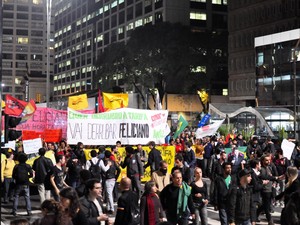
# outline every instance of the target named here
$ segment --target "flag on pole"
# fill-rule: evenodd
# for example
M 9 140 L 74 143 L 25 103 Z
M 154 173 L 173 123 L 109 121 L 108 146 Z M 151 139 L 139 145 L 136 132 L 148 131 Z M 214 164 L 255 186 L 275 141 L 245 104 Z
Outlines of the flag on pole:
M 102 98 L 100 88 L 98 91 L 98 112 L 100 113 L 101 112 L 105 112 L 105 110 L 103 106 Z
M 27 104 L 27 102 L 17 99 L 8 94 L 7 93 L 6 97 L 4 113 L 7 115 L 17 117 L 21 116 L 21 115 Z
M 123 108 L 128 106 L 128 100 L 129 102 L 128 94 L 122 93 L 107 93 L 101 92 L 103 93 L 104 107 L 106 109 L 110 109 L 110 110 L 114 109 Z
M 176 139 L 184 129 L 188 126 L 188 122 L 186 121 L 182 115 L 180 115 L 178 122 L 177 129 L 173 136 L 173 139 Z
M 1 108 L 4 108 L 5 106 L 5 101 L 1 100 Z
M 20 123 L 24 123 L 25 122 L 33 116 L 33 115 L 36 110 L 36 105 L 34 101 L 34 100 L 31 99 L 27 104 L 24 109 L 21 115 L 22 119 L 21 119 Z
M 68 100 L 68 107 L 75 110 L 80 110 L 88 108 L 88 103 L 87 94 L 83 94 L 75 96 L 70 96 Z
M 218 121 L 212 124 L 207 125 L 197 129 L 196 133 L 196 137 L 197 139 L 202 138 L 208 136 L 214 135 L 217 131 L 224 121 L 224 119 L 219 121 Z
M 198 125 L 198 128 L 203 127 L 205 124 L 206 126 L 206 124 L 210 118 L 212 116 L 209 114 L 208 114 L 204 115 L 204 116 L 201 120 Z

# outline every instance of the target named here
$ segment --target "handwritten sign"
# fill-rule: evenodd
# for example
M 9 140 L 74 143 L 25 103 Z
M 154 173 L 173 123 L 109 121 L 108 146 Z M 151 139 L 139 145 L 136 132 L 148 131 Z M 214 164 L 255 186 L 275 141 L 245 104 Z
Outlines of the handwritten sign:
M 143 110 L 127 108 L 123 108 L 103 113 L 93 114 L 83 114 L 68 108 L 68 118 L 67 139 L 69 144 L 76 144 L 80 141 L 87 145 L 110 145 L 120 140 L 124 145 L 146 144 L 150 141 L 154 141 L 159 144 L 163 144 L 166 136 L 168 135 L 169 131 L 167 123 L 168 111 L 166 110 Z
M 9 148 L 13 150 L 15 150 L 16 143 L 15 139 L 14 141 L 9 141 L 7 144 L 6 142 L 4 147 L 6 148 Z
M 42 139 L 40 138 L 35 138 L 37 139 L 28 140 L 24 140 L 23 143 L 24 152 L 27 154 L 30 154 L 37 153 L 39 149 L 43 147 L 42 144 Z
M 282 142 L 281 147 L 283 151 L 284 156 L 287 157 L 288 160 L 290 160 L 295 147 L 295 144 L 294 143 L 289 141 L 285 139 Z

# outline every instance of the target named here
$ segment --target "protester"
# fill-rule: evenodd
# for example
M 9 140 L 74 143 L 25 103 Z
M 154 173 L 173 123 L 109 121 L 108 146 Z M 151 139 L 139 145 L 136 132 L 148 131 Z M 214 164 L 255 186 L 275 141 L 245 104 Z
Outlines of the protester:
M 137 150 L 136 148 L 135 153 L 139 155 L 142 163 L 143 165 L 144 166 L 147 162 L 148 160 L 146 151 L 143 149 L 141 144 L 138 144 L 137 146 Z
M 186 142 L 185 146 L 185 150 L 183 154 L 184 160 L 186 164 L 190 169 L 191 174 L 190 174 L 192 181 L 194 176 L 194 174 L 193 173 L 196 166 L 196 159 L 194 150 L 192 148 L 192 143 L 190 142 Z
M 42 217 L 36 220 L 31 224 L 33 225 L 56 225 L 58 214 L 59 203 L 52 199 L 46 199 L 41 205 Z
M 175 157 L 175 166 L 172 168 L 171 173 L 172 174 L 177 170 L 181 172 L 183 180 L 184 181 L 188 184 L 190 184 L 192 180 L 191 173 L 191 172 L 190 168 L 186 165 L 185 165 L 183 157 L 181 154 L 177 154 Z
M 10 225 L 30 225 L 29 221 L 26 219 L 15 219 L 17 220 L 12 220 L 10 223 Z
M 130 146 L 128 146 L 125 148 L 126 152 L 126 156 L 123 163 L 122 161 L 119 165 L 123 168 L 127 168 L 127 177 L 131 179 L 132 189 L 133 190 L 137 193 L 138 197 L 138 199 L 141 195 L 142 188 L 141 185 L 141 179 L 143 178 L 144 172 L 143 168 L 142 163 L 139 156 L 135 154 L 134 153 L 134 149 Z
M 164 188 L 160 194 L 160 197 L 163 208 L 165 211 L 168 222 L 172 223 L 174 225 L 178 224 L 179 225 L 188 225 L 188 219 L 191 213 L 192 218 L 195 219 L 195 210 L 193 202 L 191 193 L 191 189 L 186 182 L 183 181 L 181 172 L 177 170 L 172 175 L 172 182 Z
M 236 186 L 234 186 L 229 196 L 230 196 L 229 200 L 228 221 L 229 224 L 242 225 L 248 225 L 255 224 L 256 220 L 256 209 L 252 194 L 252 188 L 248 185 L 251 181 L 251 171 L 246 169 L 244 169 L 240 171 L 238 175 L 239 179 L 239 184 Z
M 122 193 L 118 200 L 117 207 L 117 211 L 114 225 L 136 225 L 140 223 L 140 219 L 139 215 L 140 215 L 138 204 L 139 199 L 137 193 L 134 192 L 130 190 L 132 180 L 129 177 L 125 177 L 121 179 L 120 186 Z
M 203 175 L 204 177 L 208 177 L 208 166 L 210 162 L 211 156 L 213 155 L 214 151 L 214 140 L 210 139 L 210 137 L 206 137 L 203 142 L 204 152 L 204 156 L 203 154 L 204 159 L 203 164 Z
M 96 150 L 92 149 L 90 153 L 92 158 L 86 162 L 86 169 L 90 171 L 92 179 L 93 178 L 98 179 L 101 181 L 102 181 L 102 177 L 101 173 L 103 172 L 104 173 L 110 168 L 111 164 L 111 162 L 108 162 L 107 165 L 104 165 L 104 163 L 103 159 L 99 159 L 97 156 L 97 154 Z M 105 180 L 101 183 L 104 184 L 105 184 Z
M 52 169 L 50 177 L 50 181 L 52 186 L 52 192 L 53 198 L 57 201 L 59 201 L 59 197 L 60 189 L 61 191 L 64 187 L 68 187 L 64 179 L 64 172 L 62 166 L 64 163 L 65 165 L 65 156 L 63 155 L 57 155 L 56 158 L 56 164 Z
M 191 184 L 192 189 L 191 192 L 195 208 L 195 220 L 194 225 L 199 225 L 201 219 L 201 225 L 207 225 L 208 223 L 207 205 L 208 203 L 208 190 L 206 182 L 202 180 L 202 169 L 197 167 L 196 167 L 194 171 L 195 179 Z
M 170 174 L 168 172 L 168 163 L 166 161 L 162 160 L 159 165 L 159 170 L 156 171 L 152 173 L 151 179 L 155 184 L 158 189 L 157 192 L 159 196 L 160 193 L 166 185 L 167 186 L 170 182 Z
M 80 177 L 79 174 L 82 169 L 83 165 L 82 166 L 80 159 L 79 161 L 77 157 L 74 153 L 69 160 L 68 160 L 66 164 L 67 170 L 67 174 L 66 172 L 67 180 L 66 178 L 68 185 L 69 185 L 75 189 L 78 185 L 79 186 Z
M 232 166 L 232 173 L 233 175 L 238 174 L 241 169 L 243 169 L 243 164 L 245 164 L 246 163 L 244 159 L 244 154 L 240 152 L 236 146 L 234 144 L 232 147 L 232 152 L 228 154 L 228 162 L 231 162 Z
M 30 165 L 26 164 L 27 159 L 28 159 L 26 154 L 24 153 L 20 153 L 18 157 L 19 164 L 18 164 L 14 167 L 12 176 L 15 181 L 16 185 L 14 193 L 14 199 L 12 213 L 10 213 L 16 217 L 19 200 L 19 197 L 22 191 L 23 193 L 24 191 L 26 205 L 27 215 L 30 216 L 32 215 L 31 208 L 30 194 L 29 183 L 29 178 L 33 177 L 33 173 L 32 169 Z
M 91 180 L 91 175 L 90 171 L 84 169 L 82 170 L 81 170 L 79 174 L 80 178 L 80 183 L 78 187 L 76 188 L 75 189 L 77 193 L 79 198 L 84 196 L 85 195 L 86 183 L 90 178 Z
M 14 156 L 13 152 L 12 151 L 8 151 L 6 154 L 6 157 L 1 164 L 1 182 L 3 183 L 4 187 L 4 191 L 3 195 L 4 199 L 3 202 L 4 204 L 8 203 L 8 200 L 13 200 L 14 184 L 15 184 L 12 175 L 13 177 L 13 170 L 15 166 L 15 161 L 13 160 Z
M 291 195 L 290 199 L 286 205 L 285 209 L 286 210 L 282 211 L 280 220 L 281 224 L 282 225 L 299 225 L 300 223 L 300 190 L 298 190 Z
M 103 214 L 104 210 L 101 198 L 102 198 L 101 194 L 102 190 L 102 186 L 99 180 L 97 179 L 91 179 L 86 182 L 86 192 L 85 196 L 80 199 L 80 202 L 82 206 L 82 210 L 86 218 L 88 219 L 89 225 L 98 225 L 102 221 L 106 221 L 110 224 L 112 223 L 111 222 L 106 214 Z
M 40 148 L 39 151 L 39 153 L 40 157 L 34 160 L 32 168 L 35 172 L 34 183 L 38 185 L 37 186 L 39 194 L 41 205 L 46 199 L 50 199 L 50 190 L 46 190 L 45 187 L 45 179 L 47 175 L 51 170 L 53 168 L 53 164 L 51 160 L 50 159 L 45 157 L 46 150 L 44 148 Z
M 145 169 L 150 166 L 151 174 L 155 171 L 159 169 L 159 164 L 161 160 L 162 162 L 161 152 L 156 149 L 155 147 L 155 143 L 154 141 L 150 141 L 149 144 L 150 151 L 148 155 L 148 161 L 144 167 Z
M 71 187 L 66 187 L 59 192 L 60 200 L 60 206 L 58 220 L 58 224 L 56 225 L 72 225 L 70 224 L 77 225 L 81 225 L 88 224 L 88 221 L 85 215 L 80 206 L 79 199 L 77 194 L 75 190 Z
M 154 182 L 150 181 L 145 184 L 145 191 L 141 199 L 140 208 L 140 215 L 141 213 L 140 220 L 140 225 L 155 225 L 164 220 L 166 220 L 165 214 L 161 205 L 160 199 L 156 193 L 157 192 L 157 188 Z
M 214 206 L 215 210 L 219 210 L 219 217 L 221 225 L 227 225 L 228 223 L 228 215 L 227 215 L 229 210 L 228 205 L 229 201 L 229 197 L 233 187 L 236 185 L 236 181 L 235 176 L 231 176 L 231 163 L 227 162 L 224 162 L 222 166 L 224 171 L 222 176 L 217 177 L 215 181 L 214 192 L 213 196 L 212 197 L 212 202 Z
M 84 146 L 82 142 L 78 142 L 74 151 L 74 153 L 77 157 L 81 164 L 81 165 L 85 165 L 86 163 L 86 158 L 84 152 Z

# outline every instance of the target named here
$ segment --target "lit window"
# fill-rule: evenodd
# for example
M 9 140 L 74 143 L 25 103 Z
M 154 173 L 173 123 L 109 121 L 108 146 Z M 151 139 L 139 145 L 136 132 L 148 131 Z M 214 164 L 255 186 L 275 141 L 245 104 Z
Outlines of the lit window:
M 57 80 L 58 76 L 56 74 L 54 77 L 54 80 Z
M 82 86 L 80 84 L 80 82 L 76 82 L 76 87 Z
M 220 4 L 221 5 L 222 4 L 222 0 L 212 0 L 212 4 Z
M 199 72 L 206 73 L 206 66 L 198 66 L 196 67 L 191 69 L 191 72 L 196 73 L 201 73 Z
M 119 27 L 118 30 L 118 34 L 124 33 L 124 28 L 123 27 Z
M 189 0 L 192 2 L 206 2 L 206 0 Z
M 61 90 L 61 86 L 59 86 L 58 85 L 57 90 Z
M 119 4 L 123 3 L 125 1 L 123 0 L 119 0 Z
M 78 20 L 76 23 L 77 26 L 81 25 L 81 20 Z
M 206 20 L 206 13 L 198 12 L 190 12 L 190 19 L 197 20 Z
M 222 92 L 223 97 L 224 96 L 228 96 L 228 89 L 223 89 Z
M 144 24 L 151 23 L 152 21 L 152 16 L 150 16 L 144 19 Z
M 140 20 L 135 21 L 135 27 L 138 27 L 143 25 L 143 23 L 142 19 L 138 19 Z
M 107 6 L 104 6 L 104 12 L 108 11 L 109 9 L 109 5 L 105 5 Z
M 112 3 L 111 4 L 111 8 L 116 7 L 118 5 L 118 1 L 117 0 Z
M 98 37 L 97 35 L 97 42 L 103 41 L 103 35 L 99 35 Z
M 57 91 L 57 87 L 55 85 L 54 90 L 55 91 Z
M 20 44 L 28 44 L 28 38 L 22 37 L 18 37 L 17 41 L 19 45 Z
M 263 65 L 264 61 L 264 53 L 263 52 L 259 52 L 257 56 L 257 65 L 260 65 L 258 66 Z
M 39 4 L 43 4 L 43 0 L 33 0 L 32 3 L 38 5 Z M 27 0 L 27 2 L 28 2 L 28 1 Z
M 126 30 L 128 31 L 132 29 L 133 29 L 133 23 L 129 23 L 131 24 L 128 24 Z
M 71 65 L 71 60 L 68 60 L 66 63 L 67 66 Z

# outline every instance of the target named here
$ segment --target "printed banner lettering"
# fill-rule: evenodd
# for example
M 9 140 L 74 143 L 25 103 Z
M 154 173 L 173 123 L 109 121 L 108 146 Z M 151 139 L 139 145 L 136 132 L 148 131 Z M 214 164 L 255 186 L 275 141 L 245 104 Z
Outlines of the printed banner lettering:
M 164 139 L 170 131 L 167 123 L 168 111 L 166 110 L 141 110 L 137 109 L 123 108 L 103 113 L 93 114 L 83 114 L 68 108 L 68 117 L 67 138 L 69 144 L 76 144 L 80 141 L 87 145 L 110 145 L 120 140 L 124 145 L 147 144 L 150 140 L 154 141 L 158 144 L 164 143 Z

